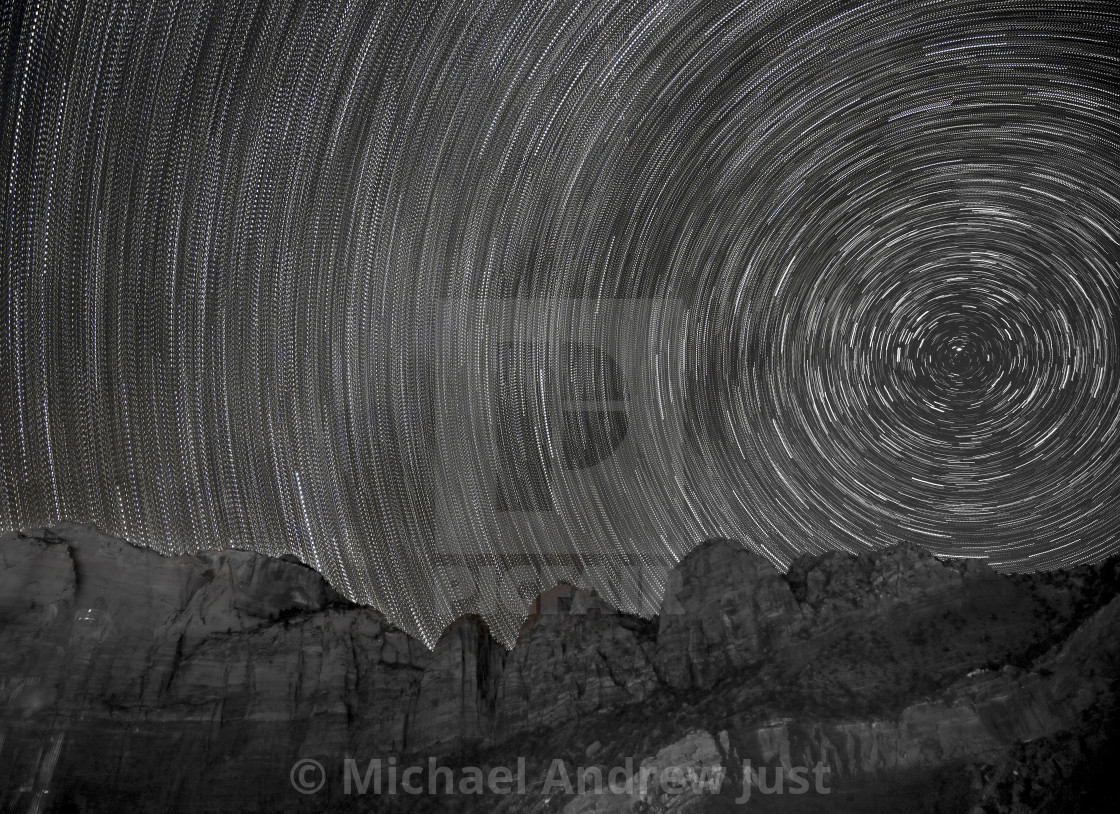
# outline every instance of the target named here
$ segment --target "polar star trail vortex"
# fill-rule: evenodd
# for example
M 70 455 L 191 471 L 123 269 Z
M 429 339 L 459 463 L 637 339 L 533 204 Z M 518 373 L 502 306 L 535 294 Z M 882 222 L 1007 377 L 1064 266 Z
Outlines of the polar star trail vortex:
M 497 2 L 9 0 L 3 4 L 3 304 L 0 522 L 7 530 L 77 520 L 169 554 L 232 547 L 298 556 L 354 601 L 371 604 L 430 644 L 456 616 L 479 612 L 508 644 L 532 596 L 561 578 L 595 589 L 629 612 L 656 613 L 668 567 L 706 536 L 736 537 L 781 567 L 803 552 L 865 550 L 908 539 L 944 556 L 987 557 L 995 568 L 1023 570 L 1096 560 L 1119 550 L 1120 99 L 1117 94 L 1120 5 L 1102 2 Z

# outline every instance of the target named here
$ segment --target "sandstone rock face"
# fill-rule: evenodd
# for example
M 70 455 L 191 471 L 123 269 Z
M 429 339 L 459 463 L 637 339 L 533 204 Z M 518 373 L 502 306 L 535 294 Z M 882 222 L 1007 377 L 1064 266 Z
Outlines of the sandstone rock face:
M 721 795 L 729 800 L 740 785 L 733 777 L 738 777 L 739 767 L 733 765 L 726 731 L 714 736 L 709 732 L 696 730 L 669 744 L 636 766 L 623 766 L 613 786 L 608 768 L 599 766 L 594 785 L 590 782 L 585 783 L 586 790 L 576 795 L 563 809 L 564 814 L 587 814 L 591 812 L 614 812 L 625 814 L 635 811 L 681 811 L 698 810 L 703 798 Z
M 799 601 L 808 605 L 818 613 L 868 606 L 905 598 L 912 600 L 937 595 L 959 587 L 966 575 L 935 558 L 927 550 L 908 544 L 904 544 L 863 556 L 857 556 L 838 551 L 830 551 L 818 556 L 803 556 L 792 565 L 788 575 L 789 582 Z M 990 569 L 983 565 L 976 567 L 976 576 L 991 574 Z
M 658 620 L 623 615 L 588 592 L 562 585 L 540 598 L 512 651 L 506 652 L 475 617 L 452 624 L 431 651 L 372 611 L 342 602 L 316 572 L 298 563 L 236 551 L 167 558 L 78 525 L 0 538 L 0 811 L 359 811 L 372 801 L 347 797 L 343 784 L 345 758 L 486 754 L 485 761 L 514 765 L 517 753 L 502 759 L 503 744 L 532 744 L 542 760 L 573 748 L 605 772 L 628 756 L 639 767 L 725 774 L 721 793 L 667 794 L 626 787 L 621 794 L 456 799 L 448 810 L 500 812 L 572 811 L 718 811 L 752 782 L 744 760 L 756 770 L 824 766 L 836 782 L 868 782 L 963 761 L 1001 766 L 1021 744 L 1058 742 L 1092 710 L 1111 703 L 1120 677 L 1120 607 L 1115 566 L 1036 578 L 999 576 L 981 563 L 942 561 L 906 544 L 857 557 L 835 552 L 801 559 L 784 575 L 737 542 L 714 540 L 694 550 L 676 567 Z M 293 790 L 292 766 L 305 757 L 320 761 L 324 787 L 310 796 Z M 992 770 L 989 788 L 1014 791 L 1012 770 Z M 379 798 L 378 809 L 408 811 L 416 798 Z
M 660 674 L 670 686 L 678 688 L 707 688 L 735 668 L 756 663 L 786 644 L 800 616 L 798 605 L 786 581 L 769 562 L 732 541 L 716 540 L 705 543 L 690 553 L 672 573 L 659 619 L 657 662 Z
M 1039 637 L 1036 601 L 1024 590 L 977 561 L 949 562 L 938 560 L 922 548 L 904 544 L 858 557 L 840 551 L 800 559 L 782 576 L 763 558 L 732 541 L 716 540 L 705 543 L 686 556 L 672 574 L 659 619 L 655 665 L 665 684 L 680 689 L 705 689 L 760 663 L 810 666 L 825 659 L 857 693 L 877 683 L 896 683 L 890 667 L 884 671 L 882 661 L 901 648 L 919 651 L 922 662 L 911 665 L 920 672 L 953 674 L 972 666 L 999 641 L 1010 653 Z M 968 619 L 978 640 L 966 643 L 957 627 Z M 937 638 L 952 640 L 937 648 Z M 854 642 L 853 630 L 865 638 Z M 850 656 L 850 665 L 843 664 L 843 654 Z
M 1015 593 L 1015 589 L 985 564 L 977 560 L 945 561 L 936 558 L 926 550 L 912 544 L 902 544 L 860 556 L 838 551 L 801 557 L 792 564 L 787 576 L 791 591 L 816 626 L 845 620 L 853 611 L 880 612 L 893 605 L 904 604 L 912 607 L 956 605 L 960 607 L 969 593 L 978 587 L 985 591 L 993 590 L 1004 596 Z
M 287 790 L 289 767 L 305 756 L 379 755 L 481 738 L 492 716 L 481 713 L 494 698 L 493 677 L 505 651 L 471 624 L 453 626 L 433 653 L 368 609 L 328 604 L 332 591 L 316 572 L 299 564 L 240 551 L 167 558 L 75 525 L 28 536 L 10 535 L 0 543 L 4 563 L 0 637 L 0 808 L 17 810 L 59 782 L 76 800 L 116 799 L 146 810 L 193 810 L 192 795 L 233 812 L 250 806 L 241 795 L 265 788 Z M 59 750 L 52 777 L 44 775 L 38 754 L 44 746 Z M 167 767 L 200 767 L 164 776 Z
M 1097 788 L 1073 788 L 1061 782 L 1078 771 L 1077 761 L 1068 758 L 1089 749 L 1114 756 L 1120 744 L 1105 741 L 1083 722 L 1072 742 L 1064 733 L 1077 722 L 1097 713 L 1104 699 L 1113 730 L 1119 730 L 1116 700 L 1109 692 L 1120 676 L 1118 636 L 1120 632 L 1120 596 L 1085 622 L 1071 638 L 1041 659 L 1034 670 L 978 671 L 949 687 L 940 699 L 913 703 L 894 715 L 870 719 L 826 720 L 795 716 L 742 724 L 730 716 L 728 729 L 716 732 L 694 731 L 641 761 L 641 768 L 661 777 L 674 766 L 684 779 L 684 792 L 667 792 L 652 782 L 639 793 L 636 779 L 620 789 L 580 793 L 563 809 L 568 814 L 587 812 L 630 812 L 638 802 L 644 812 L 723 811 L 729 797 L 756 801 L 774 787 L 776 777 L 790 778 L 799 770 L 805 778 L 820 770 L 825 787 L 966 761 L 1000 763 L 1011 749 L 1020 754 L 1027 744 L 1040 744 L 992 777 L 984 790 L 992 806 L 977 811 L 1032 812 L 1031 801 L 1083 799 L 1072 794 L 1100 794 Z M 1044 787 L 1033 789 L 1013 769 L 1032 770 L 1060 785 L 1065 796 L 1057 797 Z
M 496 640 L 491 637 L 482 621 L 468 616 L 451 625 L 441 637 L 425 666 L 416 703 L 416 713 L 408 733 L 407 748 L 416 751 L 456 745 L 492 736 L 498 687 L 506 652 Z
M 544 595 L 544 606 L 537 608 L 508 657 L 499 681 L 498 702 L 501 730 L 507 732 L 559 723 L 600 709 L 643 700 L 659 685 L 651 660 L 653 626 L 642 620 L 622 614 L 586 591 L 565 585 Z

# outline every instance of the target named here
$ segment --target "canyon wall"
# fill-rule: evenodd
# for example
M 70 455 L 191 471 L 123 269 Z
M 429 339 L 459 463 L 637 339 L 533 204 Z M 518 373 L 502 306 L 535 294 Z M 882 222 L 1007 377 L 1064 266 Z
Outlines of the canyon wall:
M 744 787 L 743 762 L 759 767 L 827 765 L 835 781 L 864 779 L 965 761 L 994 761 L 1020 744 L 1073 729 L 1089 707 L 1111 697 L 1120 668 L 1120 609 L 1115 594 L 1115 563 L 1052 576 L 1004 576 L 973 560 L 943 561 L 906 544 L 859 557 L 836 552 L 801 559 L 785 574 L 733 541 L 713 540 L 696 548 L 673 571 L 660 617 L 649 621 L 620 613 L 584 591 L 562 585 L 540 598 L 514 649 L 507 652 L 475 617 L 451 624 L 432 650 L 388 624 L 378 612 L 344 602 L 314 570 L 293 561 L 234 551 L 168 558 L 75 524 L 5 536 L 0 542 L 0 806 L 7 811 L 350 811 L 338 773 L 344 757 L 463 756 L 536 737 L 537 750 L 595 740 L 603 761 L 629 755 L 650 761 L 681 742 L 726 766 L 726 795 Z M 295 793 L 289 771 L 306 757 L 321 761 L 332 780 L 316 796 Z M 488 810 L 558 810 L 556 800 L 505 798 Z M 609 805 L 662 810 L 668 802 L 636 793 L 610 796 Z M 562 801 L 569 811 L 607 810 L 605 800 L 573 795 Z M 635 716 L 640 725 L 611 724 L 618 715 Z

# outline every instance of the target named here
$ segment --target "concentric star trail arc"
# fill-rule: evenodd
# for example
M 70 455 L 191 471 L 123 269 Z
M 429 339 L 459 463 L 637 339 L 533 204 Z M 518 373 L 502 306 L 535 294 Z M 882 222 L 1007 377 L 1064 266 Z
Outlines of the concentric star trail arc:
M 736 537 L 783 567 L 801 552 L 860 551 L 907 539 L 946 556 L 984 557 L 1005 570 L 1052 567 L 1099 559 L 1119 550 L 1120 457 L 1117 317 L 1120 312 L 1120 99 L 1116 93 L 1120 12 L 1114 2 L 591 2 L 457 2 L 18 0 L 0 8 L 4 79 L 3 347 L 0 356 L 0 524 L 9 529 L 78 520 L 170 554 L 233 546 L 300 557 L 338 588 L 431 644 L 453 618 L 477 612 L 510 644 L 532 596 L 561 579 L 595 589 L 627 612 L 656 613 L 666 568 L 706 536 Z

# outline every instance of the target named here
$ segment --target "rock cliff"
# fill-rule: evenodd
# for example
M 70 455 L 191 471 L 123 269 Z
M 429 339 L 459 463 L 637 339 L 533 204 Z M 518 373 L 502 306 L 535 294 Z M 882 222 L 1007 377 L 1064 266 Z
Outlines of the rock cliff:
M 800 559 L 784 574 L 734 541 L 714 540 L 699 546 L 673 570 L 660 617 L 649 621 L 621 613 L 584 591 L 561 585 L 538 599 L 513 650 L 506 652 L 477 617 L 460 619 L 430 649 L 391 626 L 376 611 L 344 602 L 312 568 L 236 550 L 167 558 L 81 526 L 67 525 L 0 538 L 0 809 L 7 811 L 348 811 L 369 809 L 369 799 L 354 789 L 372 759 L 464 766 L 526 766 L 522 795 L 379 796 L 383 810 L 545 812 L 722 810 L 778 774 L 819 767 L 845 796 L 828 798 L 830 812 L 932 800 L 994 812 L 1030 810 L 1031 799 L 1069 800 L 1069 777 L 1086 775 L 1114 747 L 1093 721 L 1113 709 L 1120 664 L 1120 608 L 1116 561 L 1053 574 L 1003 576 L 975 561 L 942 560 L 906 544 L 859 557 L 837 552 Z M 559 767 L 572 778 L 608 774 L 629 761 L 635 771 L 684 771 L 675 790 L 639 788 L 632 775 L 613 792 L 547 782 Z M 308 795 L 315 774 L 297 776 L 292 767 L 309 758 L 322 767 L 323 787 Z M 1050 777 L 1047 795 L 1015 784 L 1027 770 Z M 717 769 L 720 783 L 689 787 L 689 776 L 711 779 Z M 1074 755 L 1060 772 L 1052 767 L 1062 748 Z M 772 811 L 794 798 L 769 797 Z

